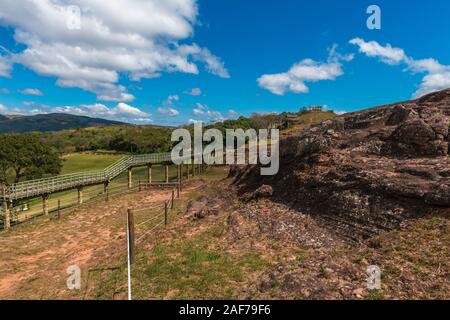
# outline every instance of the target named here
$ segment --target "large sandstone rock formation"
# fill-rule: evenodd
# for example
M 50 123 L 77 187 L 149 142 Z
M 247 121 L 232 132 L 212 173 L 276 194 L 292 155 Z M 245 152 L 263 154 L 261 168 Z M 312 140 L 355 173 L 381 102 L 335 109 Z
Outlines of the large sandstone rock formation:
M 398 227 L 406 219 L 422 216 L 439 208 L 450 208 L 450 167 L 449 144 L 450 106 L 450 89 L 425 96 L 417 100 L 379 107 L 347 114 L 311 127 L 281 141 L 280 152 L 280 172 L 274 177 L 263 177 L 259 175 L 259 168 L 255 166 L 233 170 L 237 184 L 242 193 L 252 193 L 262 185 L 270 185 L 273 189 L 273 201 L 283 202 L 304 213 L 308 213 L 340 233 L 354 239 L 360 239 L 382 231 Z

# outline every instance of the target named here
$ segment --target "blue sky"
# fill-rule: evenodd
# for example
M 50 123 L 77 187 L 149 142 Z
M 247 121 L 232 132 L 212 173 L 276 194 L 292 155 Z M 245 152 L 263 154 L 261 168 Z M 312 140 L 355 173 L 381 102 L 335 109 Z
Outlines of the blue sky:
M 450 87 L 450 3 L 446 0 L 437 0 L 408 2 L 399 0 L 379 1 L 350 0 L 346 1 L 199 0 L 149 0 L 151 7 L 143 6 L 140 0 L 118 1 L 84 0 L 62 1 L 41 0 L 38 5 L 30 0 L 3 1 L 0 5 L 0 113 L 16 113 L 69 112 L 139 123 L 180 124 L 194 120 L 213 121 L 258 112 L 296 111 L 302 106 L 321 104 L 342 112 L 355 110 L 411 98 L 431 91 Z M 369 30 L 366 25 L 368 6 L 373 4 L 381 7 L 381 30 Z M 61 14 L 70 4 L 80 7 L 80 29 L 67 28 L 67 19 L 74 17 Z

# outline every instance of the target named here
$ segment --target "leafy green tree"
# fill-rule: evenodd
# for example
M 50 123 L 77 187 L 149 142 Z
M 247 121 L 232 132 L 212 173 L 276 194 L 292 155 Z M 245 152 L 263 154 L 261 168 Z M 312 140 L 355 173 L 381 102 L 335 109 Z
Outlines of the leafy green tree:
M 30 179 L 36 179 L 41 178 L 46 174 L 59 174 L 62 168 L 62 161 L 57 153 L 52 150 L 49 146 L 41 142 L 36 136 L 28 134 L 17 134 L 13 135 L 3 135 L 0 137 L 1 141 L 0 148 L 0 183 L 6 184 L 19 182 L 21 178 Z
M 257 113 L 253 113 L 250 118 L 252 125 L 255 129 L 267 129 L 271 124 L 275 123 L 280 122 L 280 118 L 277 114 L 273 113 L 261 114 Z

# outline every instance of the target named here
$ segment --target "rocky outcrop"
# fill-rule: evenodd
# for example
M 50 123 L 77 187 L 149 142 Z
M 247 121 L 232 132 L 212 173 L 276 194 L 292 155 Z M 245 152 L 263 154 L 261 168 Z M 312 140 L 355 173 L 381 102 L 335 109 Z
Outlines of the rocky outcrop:
M 247 201 L 249 201 L 259 199 L 270 198 L 273 194 L 273 190 L 272 186 L 263 184 L 253 192 L 248 195 L 244 198 L 243 199 Z
M 440 208 L 450 208 L 450 167 L 449 144 L 450 106 L 450 89 L 428 95 L 416 100 L 384 106 L 347 114 L 311 127 L 281 141 L 280 150 L 280 171 L 277 176 L 267 177 L 259 176 L 259 167 L 234 168 L 232 174 L 242 194 L 253 194 L 262 184 L 271 186 L 273 190 L 272 201 L 282 202 L 302 212 L 314 216 L 317 220 L 341 234 L 354 239 L 361 239 L 383 231 L 399 227 L 407 219 L 421 216 Z
M 210 196 L 209 197 L 203 196 L 198 199 L 190 201 L 187 206 L 185 214 L 194 220 L 198 220 L 203 219 L 209 216 L 217 215 L 220 211 L 220 210 L 223 205 L 222 199 L 221 199 L 220 195 L 215 195 L 214 197 Z

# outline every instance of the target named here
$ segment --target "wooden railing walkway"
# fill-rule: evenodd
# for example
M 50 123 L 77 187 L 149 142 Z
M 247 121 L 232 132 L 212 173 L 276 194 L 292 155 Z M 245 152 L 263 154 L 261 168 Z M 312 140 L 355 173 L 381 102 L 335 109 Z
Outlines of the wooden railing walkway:
M 167 163 L 171 163 L 171 153 L 163 153 L 159 154 L 154 154 L 134 155 L 125 157 L 119 160 L 110 166 L 102 170 L 91 171 L 58 176 L 34 180 L 24 181 L 5 187 L 4 191 L 0 193 L 0 200 L 11 201 L 30 198 L 38 196 L 81 187 L 90 185 L 106 183 L 110 181 L 124 172 L 133 167 L 148 165 Z

